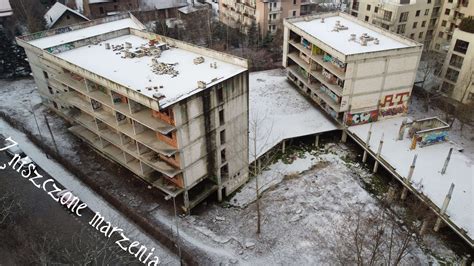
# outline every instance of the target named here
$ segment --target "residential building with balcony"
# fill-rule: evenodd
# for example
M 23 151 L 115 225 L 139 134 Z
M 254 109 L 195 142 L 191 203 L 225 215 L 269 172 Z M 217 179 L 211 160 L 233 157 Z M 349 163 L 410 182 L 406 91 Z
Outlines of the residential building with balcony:
M 431 43 L 431 49 L 446 55 L 451 46 L 451 43 L 453 39 L 453 35 L 455 30 L 459 25 L 463 18 L 467 18 L 474 15 L 474 2 L 466 0 L 444 0 L 440 2 L 438 1 L 440 9 L 439 10 L 439 19 L 438 19 L 433 37 L 433 41 Z
M 393 33 L 344 13 L 327 13 L 319 15 L 313 15 L 287 19 L 284 22 L 283 66 L 287 69 L 287 78 L 294 83 L 301 92 L 309 97 L 331 116 L 340 123 L 347 126 L 365 123 L 405 114 L 412 89 L 422 50 L 422 44 L 405 37 Z
M 474 101 L 474 32 L 469 32 L 459 27 L 454 30 L 452 40 L 440 75 L 443 79 L 441 86 L 441 91 L 450 98 L 462 103 L 470 103 Z
M 282 29 L 283 23 L 283 19 L 290 17 L 296 17 L 302 15 L 308 14 L 313 11 L 316 6 L 317 5 L 310 0 L 219 0 L 219 16 L 221 21 L 227 25 L 234 28 L 239 28 L 242 32 L 246 32 L 253 22 L 258 26 L 261 34 L 265 36 L 269 33 L 271 34 L 276 32 L 278 28 Z
M 356 0 L 349 4 L 349 13 L 363 21 L 371 23 L 396 33 L 407 37 L 422 43 L 429 47 L 429 43 L 433 37 L 439 15 L 440 6 L 441 0 L 391 0 L 382 2 L 377 0 Z
M 18 44 L 25 48 L 35 81 L 44 103 L 72 123 L 70 131 L 89 144 L 102 155 L 128 169 L 148 185 L 170 197 L 183 196 L 183 210 L 188 211 L 208 196 L 217 193 L 218 199 L 233 192 L 248 179 L 248 73 L 246 60 L 144 31 L 144 26 L 130 14 L 126 14 L 92 21 L 17 38 Z

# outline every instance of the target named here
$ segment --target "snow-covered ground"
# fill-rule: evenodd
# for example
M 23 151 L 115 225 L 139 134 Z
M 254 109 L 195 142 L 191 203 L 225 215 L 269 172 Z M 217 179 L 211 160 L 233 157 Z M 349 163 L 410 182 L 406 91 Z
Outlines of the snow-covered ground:
M 282 69 L 270 70 L 250 73 L 249 78 L 250 87 L 249 98 L 250 109 L 249 114 L 249 147 L 253 147 L 253 144 L 256 139 L 257 145 L 256 149 L 250 148 L 249 153 L 250 161 L 253 161 L 256 156 L 257 158 L 285 139 L 331 131 L 337 129 L 336 124 L 319 110 L 298 92 L 287 80 L 286 75 L 286 71 Z
M 412 187 L 422 194 L 428 196 L 432 202 L 440 208 L 440 210 L 451 185 L 452 184 L 456 185 L 446 212 L 450 219 L 459 227 L 467 231 L 467 233 L 473 240 L 474 236 L 474 213 L 473 180 L 474 167 L 472 161 L 462 153 L 456 150 L 457 146 L 453 143 L 445 142 L 421 148 L 419 147 L 413 150 L 410 149 L 411 143 L 411 139 L 407 137 L 408 130 L 406 130 L 403 140 L 397 140 L 400 126 L 405 117 L 399 117 L 372 123 L 372 133 L 370 141 L 370 149 L 376 154 L 382 134 L 384 142 L 381 153 L 381 157 L 391 165 L 399 175 L 405 178 L 408 174 L 414 155 L 418 155 L 416 166 L 412 179 Z M 362 140 L 366 140 L 370 125 L 367 124 L 363 125 L 353 126 L 348 129 Z M 449 164 L 445 174 L 440 174 L 451 146 L 454 150 Z
M 187 216 L 182 220 L 181 225 L 190 237 L 204 239 L 208 246 L 218 248 L 229 257 L 229 253 L 235 257 L 229 261 L 252 265 L 328 265 L 336 263 L 333 251 L 337 228 L 346 228 L 352 226 L 345 216 L 353 214 L 354 209 L 360 206 L 362 215 L 373 213 L 381 213 L 383 208 L 377 199 L 367 192 L 361 183 L 361 176 L 371 176 L 357 164 L 347 163 L 343 159 L 345 151 L 343 146 L 331 144 L 324 150 L 307 152 L 290 164 L 285 164 L 280 161 L 271 166 L 259 176 L 260 180 L 271 183 L 261 197 L 262 231 L 260 235 L 256 235 L 256 210 L 255 202 L 250 202 L 255 193 L 255 180 L 253 179 L 242 188 L 241 192 L 228 201 L 233 205 L 236 198 L 240 202 L 247 199 L 242 208 L 213 205 L 208 206 L 203 214 Z M 453 253 L 435 239 L 430 245 L 411 241 L 410 251 L 402 265 L 424 265 L 430 260 L 434 260 L 429 253 L 432 248 L 436 248 L 436 255 L 440 257 L 454 257 Z
M 166 248 L 162 246 L 151 237 L 144 232 L 137 226 L 122 215 L 98 195 L 81 182 L 71 173 L 53 160 L 47 158 L 45 153 L 29 141 L 26 135 L 19 131 L 13 128 L 4 121 L 0 119 L 0 133 L 6 137 L 11 137 L 18 143 L 20 148 L 31 158 L 34 163 L 40 167 L 77 196 L 84 202 L 85 202 L 92 211 L 97 212 L 104 216 L 106 221 L 110 221 L 113 226 L 117 226 L 123 229 L 125 234 L 132 239 L 138 241 L 149 249 L 155 248 L 154 254 L 159 257 L 161 262 L 165 264 L 175 265 L 179 265 L 179 259 Z

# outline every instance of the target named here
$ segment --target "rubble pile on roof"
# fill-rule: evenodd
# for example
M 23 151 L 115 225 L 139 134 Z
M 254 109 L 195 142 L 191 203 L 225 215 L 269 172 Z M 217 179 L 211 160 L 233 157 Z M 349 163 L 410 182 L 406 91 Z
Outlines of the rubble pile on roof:
M 179 73 L 179 71 L 175 70 L 174 66 L 178 65 L 178 63 L 167 63 L 159 62 L 158 60 L 154 59 L 152 59 L 153 64 L 152 65 L 152 69 L 153 73 L 160 75 L 165 75 L 165 74 L 173 76 L 171 77 L 176 77 Z

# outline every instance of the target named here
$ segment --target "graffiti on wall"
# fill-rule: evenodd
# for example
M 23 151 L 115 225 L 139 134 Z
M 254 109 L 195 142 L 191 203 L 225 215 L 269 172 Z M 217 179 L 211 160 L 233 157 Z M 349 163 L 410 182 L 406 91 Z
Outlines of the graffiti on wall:
M 447 141 L 448 136 L 448 132 L 444 130 L 442 131 L 438 131 L 428 132 L 424 134 L 421 134 L 419 138 L 420 139 L 419 142 L 420 147 L 431 145 L 440 142 Z
M 75 48 L 75 45 L 71 43 L 67 43 L 67 44 L 60 45 L 48 48 L 46 48 L 46 51 L 50 53 L 55 54 L 67 51 Z
M 373 122 L 377 121 L 378 117 L 378 113 L 377 109 L 372 111 L 364 112 L 354 114 L 348 113 L 346 119 L 346 123 L 348 126 L 357 125 Z
M 379 116 L 383 118 L 385 117 L 394 116 L 405 113 L 408 111 L 407 101 L 406 100 L 408 96 L 409 98 L 410 93 L 408 92 L 403 92 L 401 93 L 386 95 L 381 102 L 379 108 Z
M 383 117 L 394 116 L 405 113 L 408 111 L 408 108 L 406 103 L 403 104 L 395 107 L 380 109 L 379 116 Z
M 72 31 L 71 27 L 67 26 L 68 27 L 59 28 L 55 29 L 54 34 L 60 34 L 65 33 L 71 31 Z

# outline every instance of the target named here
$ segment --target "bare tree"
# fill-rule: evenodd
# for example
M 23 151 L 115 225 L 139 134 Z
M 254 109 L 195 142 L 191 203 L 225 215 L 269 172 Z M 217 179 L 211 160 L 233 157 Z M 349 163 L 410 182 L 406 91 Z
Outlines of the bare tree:
M 328 245 L 330 252 L 329 257 L 336 260 L 341 265 L 399 265 L 404 263 L 404 259 L 411 250 L 414 235 L 406 228 L 400 226 L 390 214 L 381 208 L 378 212 L 368 210 L 365 205 L 361 205 L 347 213 L 345 213 L 340 223 L 334 226 L 332 237 L 329 241 Z
M 427 88 L 427 81 L 431 81 L 437 77 L 440 73 L 441 67 L 441 57 L 438 53 L 431 51 L 424 51 L 422 57 L 418 71 L 418 74 L 421 79 L 420 84 L 424 101 L 423 106 L 427 112 L 431 101 L 432 95 L 435 95 L 433 89 L 432 83 L 430 83 L 430 87 Z

